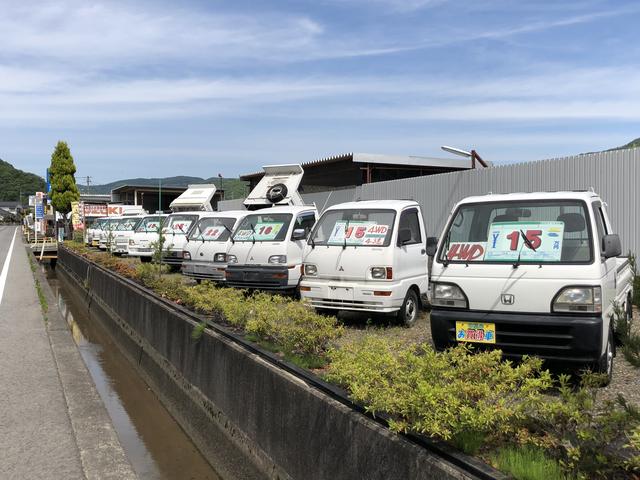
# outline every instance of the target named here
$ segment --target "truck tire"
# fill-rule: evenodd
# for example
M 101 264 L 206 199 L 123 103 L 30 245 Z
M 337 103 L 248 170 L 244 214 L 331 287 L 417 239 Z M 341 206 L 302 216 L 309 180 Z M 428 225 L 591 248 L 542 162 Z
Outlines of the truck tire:
M 152 258 L 150 257 L 141 256 L 140 259 L 142 263 L 148 263 L 152 261 Z
M 407 293 L 400 309 L 397 313 L 397 319 L 399 323 L 408 328 L 413 326 L 417 319 L 419 311 L 419 300 L 417 295 L 413 289 L 409 289 Z
M 270 187 L 266 193 L 266 197 L 270 202 L 275 203 L 281 201 L 287 197 L 288 190 L 285 184 L 279 183 Z
M 333 316 L 337 317 L 338 313 L 339 313 L 338 310 L 334 309 L 324 308 L 316 308 L 316 313 L 326 316 Z
M 610 328 L 607 338 L 606 350 L 599 361 L 596 366 L 596 373 L 605 374 L 606 376 L 603 386 L 609 385 L 612 379 L 613 371 L 613 367 L 615 352 L 614 337 L 613 330 Z

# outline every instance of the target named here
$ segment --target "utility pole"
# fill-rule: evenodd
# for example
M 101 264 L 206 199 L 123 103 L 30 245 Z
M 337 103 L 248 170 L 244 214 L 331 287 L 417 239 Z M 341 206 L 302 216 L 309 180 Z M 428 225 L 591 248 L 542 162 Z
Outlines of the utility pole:
M 81 178 L 85 178 L 86 182 L 86 193 L 89 194 L 90 192 L 90 186 L 92 177 L 90 176 L 81 177 Z

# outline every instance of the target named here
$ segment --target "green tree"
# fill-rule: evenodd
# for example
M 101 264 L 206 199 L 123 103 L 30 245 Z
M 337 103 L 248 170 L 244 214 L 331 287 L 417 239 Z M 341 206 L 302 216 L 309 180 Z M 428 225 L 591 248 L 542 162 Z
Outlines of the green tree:
M 49 171 L 51 187 L 50 198 L 54 209 L 64 215 L 67 215 L 71 210 L 71 203 L 79 200 L 80 194 L 75 179 L 76 167 L 69 148 L 66 142 L 59 141 L 56 146 L 51 158 L 51 163 Z

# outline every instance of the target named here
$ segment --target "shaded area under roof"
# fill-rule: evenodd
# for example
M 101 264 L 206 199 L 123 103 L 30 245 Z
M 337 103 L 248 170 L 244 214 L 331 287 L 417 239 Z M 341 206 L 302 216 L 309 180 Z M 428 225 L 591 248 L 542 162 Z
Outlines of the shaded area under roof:
M 317 191 L 328 188 L 345 188 L 374 182 L 428 175 L 471 169 L 471 161 L 467 159 L 450 158 L 446 159 L 433 157 L 355 153 L 346 153 L 317 160 L 301 163 L 305 171 L 301 184 L 302 190 L 308 192 Z M 252 189 L 264 175 L 262 171 L 240 176 L 241 180 L 249 181 Z

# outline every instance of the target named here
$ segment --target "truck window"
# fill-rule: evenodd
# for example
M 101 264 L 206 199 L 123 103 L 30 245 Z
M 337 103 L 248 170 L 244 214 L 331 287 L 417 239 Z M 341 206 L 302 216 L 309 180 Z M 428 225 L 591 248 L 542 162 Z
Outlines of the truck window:
M 264 213 L 247 215 L 239 224 L 233 235 L 233 240 L 240 242 L 254 241 L 269 242 L 271 241 L 276 242 L 285 240 L 290 223 L 293 215 L 280 213 L 273 214 L 266 212 Z
M 314 228 L 309 240 L 309 244 L 320 245 L 371 247 L 390 246 L 396 214 L 394 210 L 372 209 L 337 209 L 326 211 L 321 217 Z
M 307 235 L 312 229 L 315 223 L 316 219 L 314 213 L 304 213 L 297 217 L 295 222 L 294 229 L 304 229 Z
M 222 242 L 227 241 L 232 230 L 236 220 L 235 218 L 221 217 L 205 217 L 199 221 L 189 235 L 189 240 L 217 241 Z
M 399 223 L 399 231 L 403 229 L 409 229 L 411 232 L 411 240 L 404 245 L 406 245 L 422 243 L 422 239 L 421 235 L 419 218 L 417 209 L 410 209 L 402 212 Z
M 438 259 L 455 262 L 514 262 L 519 258 L 521 262 L 542 263 L 584 263 L 592 261 L 591 235 L 587 219 L 585 204 L 579 200 L 515 201 L 491 202 L 461 205 L 455 213 L 444 236 Z M 528 238 L 526 243 L 522 237 Z

